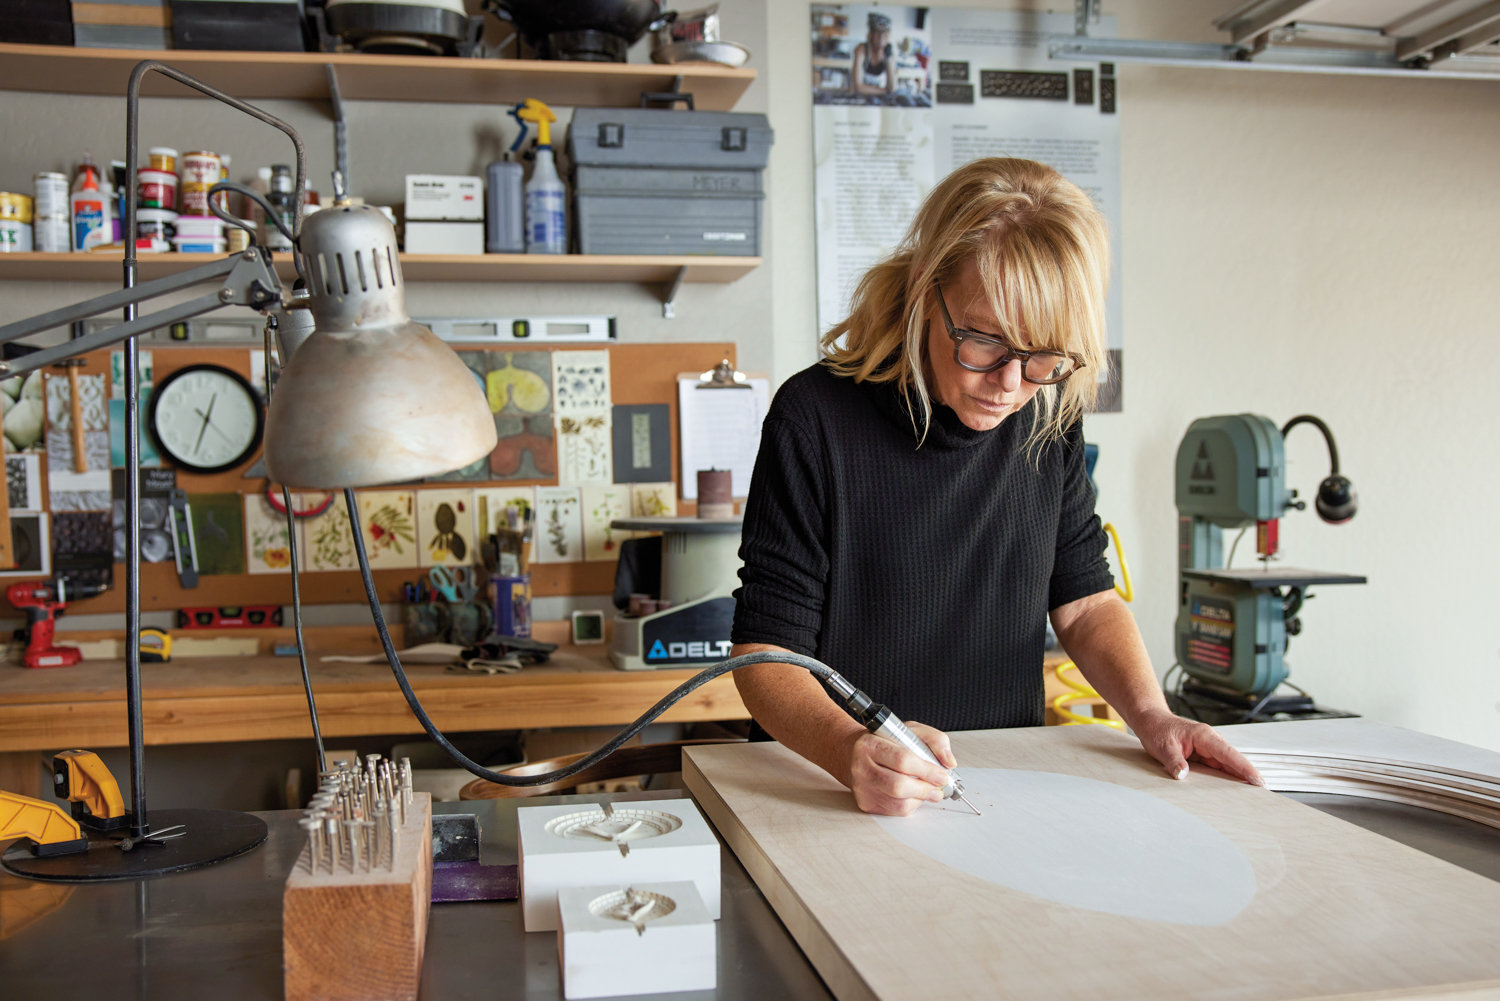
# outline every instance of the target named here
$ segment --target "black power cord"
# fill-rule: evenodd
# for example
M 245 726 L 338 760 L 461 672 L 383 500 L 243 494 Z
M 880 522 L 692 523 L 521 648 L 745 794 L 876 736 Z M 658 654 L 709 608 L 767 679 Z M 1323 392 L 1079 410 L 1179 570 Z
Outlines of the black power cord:
M 364 545 L 355 495 L 353 489 L 345 489 L 344 494 L 353 530 L 353 539 L 359 567 L 379 639 L 395 678 L 411 710 L 427 734 L 456 763 L 478 777 L 500 785 L 518 787 L 545 785 L 578 774 L 610 755 L 684 697 L 711 681 L 738 668 L 763 663 L 786 663 L 803 668 L 835 689 L 853 715 L 862 721 L 884 707 L 872 704 L 867 696 L 853 688 L 828 666 L 812 658 L 784 651 L 749 654 L 727 660 L 703 670 L 664 697 L 643 715 L 594 752 L 579 760 L 552 772 L 523 776 L 508 775 L 488 769 L 470 759 L 454 746 L 431 720 L 413 690 L 396 653 L 383 616 Z

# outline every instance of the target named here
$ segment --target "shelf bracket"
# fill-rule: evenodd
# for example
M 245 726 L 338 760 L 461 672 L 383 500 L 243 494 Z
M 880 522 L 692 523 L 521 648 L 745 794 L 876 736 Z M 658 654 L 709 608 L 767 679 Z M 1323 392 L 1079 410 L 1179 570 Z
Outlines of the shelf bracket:
M 680 266 L 671 281 L 665 284 L 662 306 L 663 317 L 669 319 L 675 318 L 675 302 L 685 278 L 687 271 L 687 266 Z

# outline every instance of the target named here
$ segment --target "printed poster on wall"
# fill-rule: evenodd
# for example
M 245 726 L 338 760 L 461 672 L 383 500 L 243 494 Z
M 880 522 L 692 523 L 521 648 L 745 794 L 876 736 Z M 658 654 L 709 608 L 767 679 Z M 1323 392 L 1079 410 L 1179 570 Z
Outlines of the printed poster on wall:
M 1047 163 L 1090 195 L 1109 221 L 1114 265 L 1106 311 L 1112 377 L 1101 389 L 1099 411 L 1120 411 L 1119 377 L 1122 361 L 1122 323 L 1119 122 L 1113 64 L 1049 60 L 1049 37 L 1074 34 L 1074 15 L 857 4 L 811 6 L 819 330 L 826 331 L 847 316 L 853 289 L 867 269 L 890 253 L 901 239 L 926 193 L 952 170 L 979 157 L 1014 156 Z M 1115 37 L 1114 18 L 1106 16 L 1089 30 L 1094 37 Z

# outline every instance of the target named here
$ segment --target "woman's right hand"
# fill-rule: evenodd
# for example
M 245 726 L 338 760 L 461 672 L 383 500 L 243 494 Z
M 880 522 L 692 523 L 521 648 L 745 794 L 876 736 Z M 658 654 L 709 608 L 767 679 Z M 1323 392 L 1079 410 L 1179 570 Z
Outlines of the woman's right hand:
M 909 816 L 924 802 L 942 802 L 941 790 L 950 780 L 945 768 L 957 767 L 947 737 L 943 732 L 922 724 L 909 722 L 908 726 L 927 744 L 945 767 L 934 765 L 890 741 L 866 732 L 857 733 L 849 744 L 849 787 L 853 793 L 856 804 L 863 812 L 889 816 Z

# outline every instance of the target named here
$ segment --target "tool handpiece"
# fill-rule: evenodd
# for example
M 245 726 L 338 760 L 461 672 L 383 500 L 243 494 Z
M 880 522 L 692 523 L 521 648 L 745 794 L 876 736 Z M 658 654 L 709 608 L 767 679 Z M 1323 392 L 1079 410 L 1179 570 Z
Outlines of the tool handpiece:
M 929 746 L 884 705 L 877 704 L 836 672 L 823 681 L 845 704 L 846 709 L 874 735 L 891 741 L 933 764 L 945 768 Z M 955 771 L 946 769 L 950 781 L 941 790 L 944 799 L 960 800 L 977 814 L 981 813 L 963 794 L 963 786 Z

